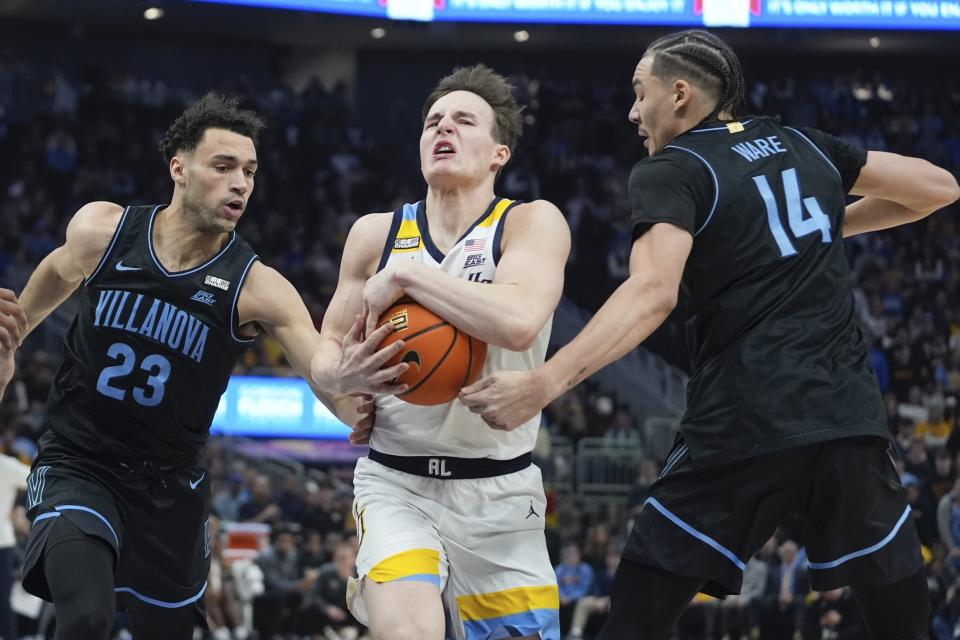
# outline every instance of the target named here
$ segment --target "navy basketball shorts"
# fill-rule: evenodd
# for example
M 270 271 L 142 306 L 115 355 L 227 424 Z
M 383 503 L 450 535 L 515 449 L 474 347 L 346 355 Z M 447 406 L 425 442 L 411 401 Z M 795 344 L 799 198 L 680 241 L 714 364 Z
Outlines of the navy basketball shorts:
M 892 583 L 917 572 L 922 566 L 920 543 L 894 463 L 892 443 L 879 437 L 854 437 L 808 445 L 704 469 L 695 465 L 682 438 L 678 439 L 636 520 L 623 554 L 626 558 L 683 575 L 706 578 L 705 593 L 719 597 L 740 592 L 744 566 L 788 516 L 800 523 L 812 588 L 821 592 L 846 585 L 877 586 Z
M 146 469 L 123 465 L 105 465 L 74 456 L 48 455 L 42 450 L 28 479 L 28 516 L 32 523 L 23 570 L 24 590 L 48 601 L 52 601 L 45 575 L 44 561 L 48 548 L 70 538 L 56 533 L 53 529 L 60 518 L 66 518 L 86 535 L 98 538 L 113 551 L 117 600 L 120 608 L 143 605 L 170 609 L 193 606 L 202 614 L 202 598 L 206 588 L 210 563 L 209 514 L 210 489 L 205 470 L 196 466 L 173 470 Z

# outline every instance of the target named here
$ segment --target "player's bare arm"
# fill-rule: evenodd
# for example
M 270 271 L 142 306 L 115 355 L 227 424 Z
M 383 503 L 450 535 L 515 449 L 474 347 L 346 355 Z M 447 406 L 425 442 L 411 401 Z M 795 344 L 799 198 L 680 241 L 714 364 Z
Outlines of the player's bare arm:
M 508 216 L 504 232 L 502 253 L 493 283 L 477 283 L 462 279 L 416 262 L 401 262 L 383 271 L 369 281 L 363 291 L 363 300 L 368 313 L 368 329 L 391 303 L 406 294 L 466 333 L 492 345 L 516 351 L 527 349 L 555 309 L 562 293 L 564 268 L 570 249 L 570 232 L 563 215 L 553 204 L 542 200 L 516 206 Z
M 311 362 L 321 342 L 321 338 L 300 295 L 289 281 L 273 268 L 254 262 L 238 300 L 238 319 L 243 335 L 254 335 L 254 326 L 259 327 L 278 342 L 290 366 L 308 382 L 317 397 L 343 422 L 358 431 L 368 431 L 372 426 L 372 409 L 369 398 L 344 394 L 336 394 L 320 388 L 311 377 Z
M 43 259 L 34 271 L 20 296 L 20 300 L 28 319 L 28 332 L 34 328 L 75 291 L 84 279 L 93 274 L 110 243 L 124 209 L 118 205 L 107 202 L 94 202 L 83 206 L 72 218 L 68 225 L 64 244 L 53 251 Z
M 0 290 L 0 397 L 13 374 L 14 366 L 14 352 L 29 333 L 77 289 L 81 282 L 95 270 L 110 242 L 123 211 L 119 205 L 107 202 L 93 202 L 82 207 L 73 217 L 67 227 L 65 243 L 43 259 L 34 271 L 19 298 L 10 290 Z
M 917 221 L 960 199 L 960 189 L 955 178 L 947 171 L 925 160 L 886 152 L 868 151 L 867 161 L 850 193 L 864 197 L 846 208 L 843 232 L 844 237 L 885 229 Z
M 15 294 L 12 290 L 0 288 L 0 398 L 2 398 L 6 387 L 12 378 L 14 369 L 14 361 L 13 354 L 20 345 L 27 330 L 27 317 Z
M 685 265 L 693 244 L 693 236 L 686 230 L 668 223 L 655 225 L 633 243 L 630 261 L 630 276 L 615 291 L 576 338 L 558 352 L 540 368 L 527 372 L 497 372 L 463 390 L 460 399 L 475 413 L 479 413 L 491 427 L 503 429 L 512 429 L 530 419 L 548 403 L 598 370 L 616 360 L 635 348 L 661 325 L 675 307 Z
M 405 386 L 390 383 L 410 366 L 403 363 L 383 370 L 383 365 L 403 348 L 402 340 L 382 350 L 378 350 L 379 343 L 393 330 L 389 324 L 374 332 L 364 335 L 365 320 L 362 316 L 362 293 L 365 282 L 375 273 L 392 218 L 392 213 L 379 213 L 365 216 L 354 224 L 345 243 L 337 288 L 326 311 L 320 333 L 320 339 L 311 364 L 312 380 L 323 392 L 335 396 L 354 394 L 396 394 L 405 390 Z

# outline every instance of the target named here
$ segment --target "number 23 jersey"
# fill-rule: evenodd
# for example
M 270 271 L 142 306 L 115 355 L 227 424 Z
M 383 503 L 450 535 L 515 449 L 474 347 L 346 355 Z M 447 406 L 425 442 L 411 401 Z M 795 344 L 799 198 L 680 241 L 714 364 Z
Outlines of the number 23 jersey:
M 630 176 L 630 191 L 635 239 L 657 222 L 668 222 L 687 230 L 695 237 L 682 279 L 687 295 L 687 342 L 693 366 L 681 428 L 693 460 L 724 462 L 809 443 L 857 435 L 887 435 L 884 409 L 876 379 L 869 365 L 867 344 L 855 320 L 851 279 L 842 239 L 846 197 L 866 161 L 866 153 L 822 132 L 783 126 L 773 118 L 753 118 L 740 122 L 707 124 L 676 137 L 662 152 L 637 163 Z
M 98 266 L 80 289 L 80 309 L 65 338 L 65 357 L 58 370 L 50 394 L 47 421 L 50 430 L 84 452 L 117 459 L 151 458 L 162 464 L 188 463 L 206 443 L 211 423 L 240 351 L 253 340 L 240 337 L 236 309 L 241 286 L 257 255 L 234 230 L 220 251 L 200 266 L 180 272 L 167 272 L 155 255 L 152 238 L 154 222 L 163 205 L 126 207 L 112 240 Z

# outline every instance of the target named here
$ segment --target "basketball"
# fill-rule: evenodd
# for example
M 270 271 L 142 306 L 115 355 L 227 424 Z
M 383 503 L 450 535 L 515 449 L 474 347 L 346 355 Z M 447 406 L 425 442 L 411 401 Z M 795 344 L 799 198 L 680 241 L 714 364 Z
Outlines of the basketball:
M 412 301 L 396 303 L 379 318 L 378 327 L 388 322 L 394 325 L 394 331 L 381 343 L 380 348 L 384 348 L 400 339 L 405 342 L 404 349 L 384 366 L 392 366 L 401 362 L 409 362 L 409 368 L 397 381 L 408 385 L 408 390 L 397 397 L 411 404 L 428 406 L 446 403 L 456 398 L 461 388 L 473 383 L 479 378 L 486 356 L 486 343 L 466 334 L 422 306 Z

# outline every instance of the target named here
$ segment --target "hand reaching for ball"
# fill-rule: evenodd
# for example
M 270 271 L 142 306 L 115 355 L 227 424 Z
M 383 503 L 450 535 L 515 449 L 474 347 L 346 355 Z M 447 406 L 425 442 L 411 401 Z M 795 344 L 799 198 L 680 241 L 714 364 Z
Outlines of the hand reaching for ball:
M 0 289 L 0 398 L 14 373 L 14 353 L 19 346 L 27 332 L 28 324 L 27 317 L 14 292 L 8 289 Z

